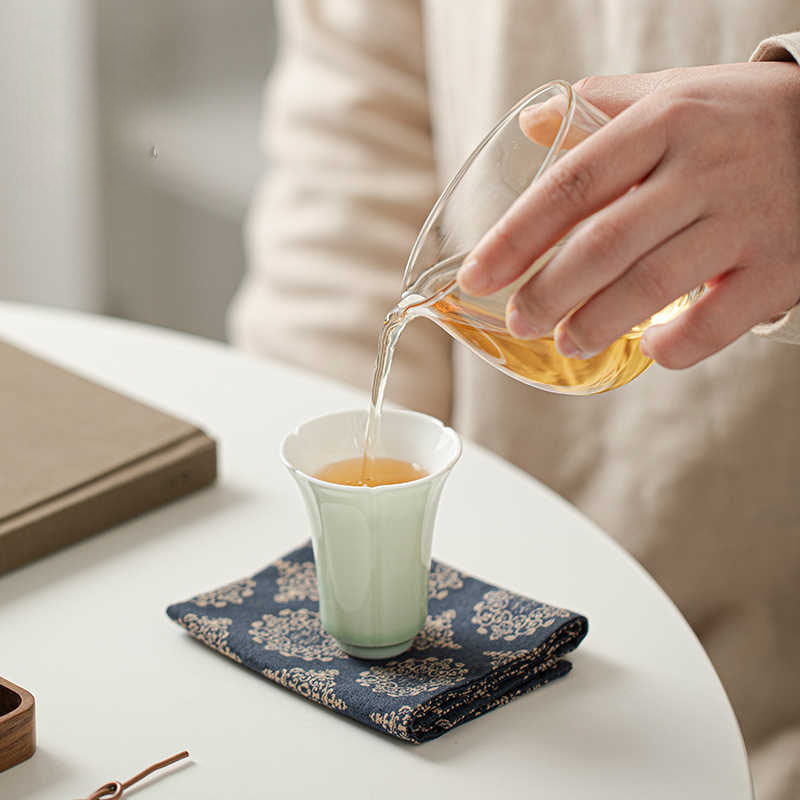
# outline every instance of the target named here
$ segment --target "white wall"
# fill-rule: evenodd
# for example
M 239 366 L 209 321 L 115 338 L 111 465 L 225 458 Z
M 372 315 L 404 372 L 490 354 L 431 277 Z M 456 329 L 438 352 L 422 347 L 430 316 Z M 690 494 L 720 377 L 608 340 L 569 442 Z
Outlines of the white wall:
M 0 7 L 0 297 L 93 310 L 102 309 L 104 293 L 102 276 L 98 264 L 98 210 L 96 168 L 94 42 L 94 6 L 87 0 L 2 0 Z
M 246 268 L 241 226 L 251 193 L 265 162 L 259 147 L 259 122 L 264 82 L 273 57 L 275 29 L 270 0 L 97 0 L 98 85 L 105 273 L 108 313 L 215 338 L 224 338 L 226 310 Z M 154 145 L 158 150 L 158 159 L 149 157 Z
M 241 225 L 253 186 L 265 165 L 259 149 L 259 118 L 263 85 L 276 48 L 272 0 L 0 0 L 0 298 L 94 310 L 223 339 L 226 309 L 245 268 Z M 149 157 L 154 144 L 160 157 Z

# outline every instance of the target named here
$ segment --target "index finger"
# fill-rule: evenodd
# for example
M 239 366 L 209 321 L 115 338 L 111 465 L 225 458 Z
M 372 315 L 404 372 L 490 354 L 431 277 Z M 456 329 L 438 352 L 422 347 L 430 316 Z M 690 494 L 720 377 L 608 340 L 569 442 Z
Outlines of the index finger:
M 654 122 L 651 106 L 644 99 L 624 111 L 567 153 L 526 189 L 501 218 L 484 236 L 466 259 L 458 274 L 459 285 L 468 294 L 479 296 L 490 294 L 510 284 L 524 273 L 530 265 L 579 222 L 610 203 L 642 180 L 658 165 L 666 150 L 666 139 Z

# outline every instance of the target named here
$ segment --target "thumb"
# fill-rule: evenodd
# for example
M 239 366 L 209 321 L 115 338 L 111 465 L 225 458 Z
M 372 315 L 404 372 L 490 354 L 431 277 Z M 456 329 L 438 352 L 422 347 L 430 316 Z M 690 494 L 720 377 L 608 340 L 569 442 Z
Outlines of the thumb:
M 594 76 L 584 77 L 573 85 L 573 89 L 585 100 L 610 116 L 615 116 L 637 101 L 650 94 L 663 85 L 665 77 L 663 72 L 652 72 L 626 75 Z
M 612 117 L 617 115 L 638 100 L 650 94 L 665 83 L 663 73 L 643 73 L 643 74 L 585 77 L 573 85 L 575 92 L 595 107 Z M 560 128 L 563 116 L 566 109 L 566 98 L 560 94 L 539 105 L 535 105 L 525 109 L 519 114 L 519 124 L 523 132 L 532 142 L 548 147 L 553 141 Z M 572 124 L 562 145 L 563 149 L 570 149 L 588 136 L 590 132 L 582 130 L 578 125 Z

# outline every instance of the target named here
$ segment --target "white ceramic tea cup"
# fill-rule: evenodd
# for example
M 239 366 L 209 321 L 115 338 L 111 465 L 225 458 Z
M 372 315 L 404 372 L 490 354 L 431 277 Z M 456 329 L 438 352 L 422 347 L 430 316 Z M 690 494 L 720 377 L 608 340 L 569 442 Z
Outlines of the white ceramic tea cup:
M 286 437 L 281 448 L 281 458 L 298 483 L 308 511 L 318 580 L 321 623 L 347 653 L 365 659 L 386 659 L 407 650 L 427 618 L 428 580 L 434 523 L 441 491 L 448 475 L 462 452 L 460 437 L 436 418 L 406 410 L 383 410 L 375 455 L 416 463 L 428 473 L 424 478 L 404 483 L 372 487 L 339 485 L 318 479 L 313 475 L 330 463 L 354 457 L 362 454 L 367 411 L 351 411 L 328 414 L 307 421 Z

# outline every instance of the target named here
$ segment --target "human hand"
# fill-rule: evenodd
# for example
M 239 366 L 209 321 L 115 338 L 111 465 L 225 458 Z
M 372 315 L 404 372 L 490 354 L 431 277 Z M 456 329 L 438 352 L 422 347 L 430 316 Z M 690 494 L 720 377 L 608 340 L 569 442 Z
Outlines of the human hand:
M 614 119 L 571 150 L 530 186 L 473 250 L 457 276 L 462 290 L 476 296 L 488 295 L 511 283 L 576 224 L 594 214 L 541 271 L 516 291 L 506 308 L 508 329 L 518 338 L 537 338 L 555 329 L 555 342 L 562 355 L 587 358 L 601 351 L 631 328 L 700 284 L 708 289 L 696 303 L 668 323 L 649 327 L 641 341 L 642 351 L 667 368 L 686 368 L 724 348 L 758 323 L 775 319 L 800 299 L 800 69 L 795 63 L 762 62 L 679 69 L 637 75 L 587 78 L 574 85 L 579 94 Z M 522 114 L 519 122 L 530 138 L 537 139 L 536 108 Z

